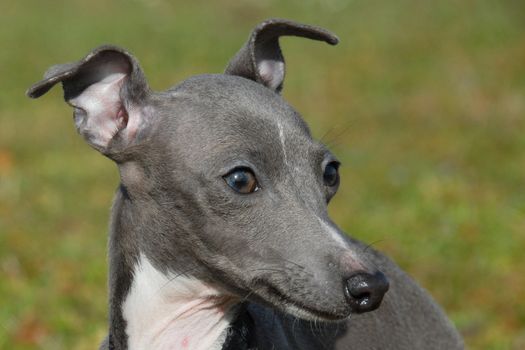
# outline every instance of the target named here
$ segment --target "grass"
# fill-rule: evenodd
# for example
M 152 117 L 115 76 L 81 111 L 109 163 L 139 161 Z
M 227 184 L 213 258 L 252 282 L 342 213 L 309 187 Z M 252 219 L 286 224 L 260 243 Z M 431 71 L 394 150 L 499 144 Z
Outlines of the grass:
M 187 2 L 179 1 L 53 1 L 7 1 L 0 3 L 0 75 L 2 79 L 0 98 L 0 331 L 0 349 L 92 349 L 104 337 L 106 326 L 106 250 L 108 210 L 119 177 L 113 164 L 89 148 L 74 131 L 70 110 L 62 101 L 60 88 L 36 102 L 22 96 L 26 88 L 38 79 L 49 65 L 78 59 L 100 43 L 114 43 L 128 48 L 138 56 L 153 88 L 160 90 L 195 73 L 220 72 L 257 23 L 267 17 L 283 17 L 324 26 L 337 33 L 342 41 L 338 47 L 296 39 L 283 39 L 283 48 L 288 64 L 284 96 L 304 114 L 316 136 L 328 143 L 343 162 L 341 189 L 330 208 L 333 219 L 346 231 L 386 252 L 433 294 L 464 335 L 470 349 L 525 349 L 525 254 L 525 64 L 525 7 L 521 2 L 471 1 L 356 1 L 328 0 Z

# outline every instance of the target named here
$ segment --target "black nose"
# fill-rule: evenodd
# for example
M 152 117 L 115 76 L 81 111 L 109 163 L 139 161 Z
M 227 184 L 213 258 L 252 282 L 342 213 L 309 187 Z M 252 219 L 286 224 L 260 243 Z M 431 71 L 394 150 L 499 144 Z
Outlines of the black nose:
M 345 295 L 354 313 L 362 313 L 374 310 L 379 307 L 383 298 L 389 287 L 389 282 L 383 273 L 377 271 L 374 275 L 365 272 L 361 272 L 353 275 L 346 280 L 345 287 Z

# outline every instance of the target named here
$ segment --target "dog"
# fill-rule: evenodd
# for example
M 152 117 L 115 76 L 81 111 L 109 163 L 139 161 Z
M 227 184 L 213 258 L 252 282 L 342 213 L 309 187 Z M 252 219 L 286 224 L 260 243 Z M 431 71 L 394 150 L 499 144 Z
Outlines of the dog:
M 155 92 L 150 89 L 137 59 L 124 49 L 114 46 L 101 46 L 77 62 L 52 66 L 42 80 L 26 91 L 29 97 L 38 98 L 61 81 L 66 102 L 73 108 L 76 128 L 89 145 L 116 163 L 120 173 L 120 183 L 113 203 L 109 243 L 109 335 L 101 344 L 101 349 L 457 349 L 463 349 L 462 338 L 431 297 L 387 257 L 362 243 L 345 235 L 328 217 L 327 206 L 339 187 L 338 160 L 326 147 L 312 138 L 308 127 L 299 114 L 280 97 L 285 74 L 285 63 L 279 44 L 280 36 L 295 36 L 336 44 L 339 38 L 325 29 L 281 19 L 270 19 L 256 26 L 245 44 L 229 62 L 224 73 L 195 76 L 164 92 Z

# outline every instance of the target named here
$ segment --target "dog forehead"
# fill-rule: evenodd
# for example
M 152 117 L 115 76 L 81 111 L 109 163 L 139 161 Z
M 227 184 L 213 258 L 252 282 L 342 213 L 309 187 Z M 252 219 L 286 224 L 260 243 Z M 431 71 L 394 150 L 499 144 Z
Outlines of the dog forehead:
M 276 144 L 280 145 L 285 136 L 290 146 L 312 142 L 309 129 L 301 117 L 281 96 L 261 85 L 245 78 L 218 74 L 196 76 L 188 79 L 169 91 L 172 97 L 169 108 L 173 109 L 170 117 L 175 127 L 177 137 L 191 136 L 205 140 L 209 144 L 215 146 L 219 143 L 227 145 L 238 143 L 248 146 L 259 146 Z
M 318 154 L 319 144 L 312 139 L 308 127 L 297 112 L 277 94 L 264 86 L 245 78 L 222 75 L 204 75 L 190 78 L 159 96 L 157 107 L 157 114 L 162 120 L 161 127 L 156 128 L 157 134 L 150 139 L 156 144 L 153 148 L 171 156 L 169 163 L 175 165 L 185 163 L 187 168 L 200 172 L 238 165 L 252 165 L 269 173 L 278 174 L 286 163 L 298 169 L 308 165 L 312 154 Z

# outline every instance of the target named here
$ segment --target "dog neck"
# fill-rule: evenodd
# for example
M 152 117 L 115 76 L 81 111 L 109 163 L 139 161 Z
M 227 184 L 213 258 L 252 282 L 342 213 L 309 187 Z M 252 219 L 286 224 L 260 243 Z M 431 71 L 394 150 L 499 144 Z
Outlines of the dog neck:
M 226 338 L 228 328 L 234 316 L 233 307 L 238 301 L 232 297 L 224 295 L 216 289 L 198 280 L 186 277 L 163 273 L 154 267 L 145 255 L 141 254 L 133 272 L 133 281 L 128 294 L 122 304 L 122 315 L 126 323 L 126 332 L 128 339 L 128 349 L 196 349 L 207 349 L 218 350 L 222 348 Z
M 109 335 L 104 348 L 115 350 L 138 349 L 221 349 L 225 339 L 229 339 L 231 331 L 230 323 L 237 313 L 239 300 L 218 290 L 198 279 L 180 275 L 161 268 L 145 254 L 138 244 L 143 237 L 142 225 L 137 224 L 140 215 L 150 215 L 142 208 L 137 210 L 125 187 L 120 186 L 113 203 L 109 243 Z

